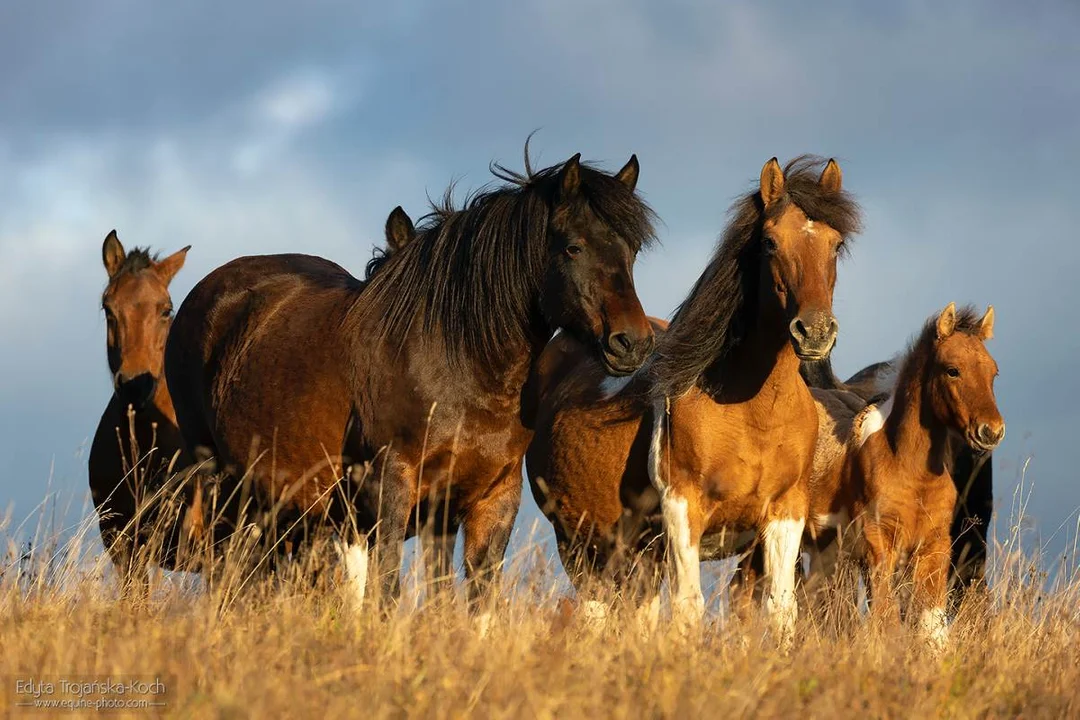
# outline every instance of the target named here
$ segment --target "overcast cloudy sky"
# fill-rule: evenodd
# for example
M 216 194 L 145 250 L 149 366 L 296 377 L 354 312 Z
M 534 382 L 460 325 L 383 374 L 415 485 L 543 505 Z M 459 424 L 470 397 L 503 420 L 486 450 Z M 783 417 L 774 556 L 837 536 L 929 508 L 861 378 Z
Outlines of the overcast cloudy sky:
M 1080 142 L 1080 6 L 1072 2 L 911 2 L 875 3 L 649 2 L 645 0 L 534 0 L 473 2 L 465 12 L 438 2 L 275 1 L 148 3 L 131 0 L 48 0 L 0 3 L 0 508 L 12 503 L 16 519 L 29 514 L 51 485 L 82 506 L 88 443 L 110 394 L 99 299 L 106 277 L 100 261 L 101 240 L 114 226 L 125 243 L 167 252 L 193 245 L 173 288 L 176 302 L 209 270 L 241 254 L 295 251 L 324 255 L 360 273 L 390 209 L 400 203 L 415 218 L 455 178 L 463 189 L 485 184 L 490 159 L 519 166 L 523 140 L 538 127 L 532 150 L 544 166 L 580 152 L 615 169 L 636 151 L 643 167 L 639 188 L 663 219 L 662 246 L 641 257 L 635 274 L 647 311 L 667 316 L 702 269 L 733 197 L 750 187 L 765 160 L 808 152 L 837 157 L 866 211 L 866 230 L 840 271 L 835 308 L 842 328 L 835 359 L 842 375 L 895 353 L 928 315 L 951 301 L 995 304 L 998 395 L 1009 429 L 998 459 L 999 508 L 1007 514 L 1024 460 L 1035 493 L 1029 509 L 1043 538 L 1060 548 L 1080 501 L 1074 458 L 1080 413 L 1077 372 L 1080 253 L 1074 218 Z M 537 517 L 530 498 L 522 524 Z

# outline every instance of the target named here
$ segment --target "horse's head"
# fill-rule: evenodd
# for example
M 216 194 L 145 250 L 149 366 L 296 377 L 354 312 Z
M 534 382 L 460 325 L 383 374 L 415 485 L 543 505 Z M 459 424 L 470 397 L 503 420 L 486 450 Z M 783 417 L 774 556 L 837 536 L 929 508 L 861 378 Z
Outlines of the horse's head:
M 818 360 L 828 356 L 837 340 L 838 324 L 832 311 L 837 262 L 847 233 L 857 224 L 855 205 L 842 194 L 842 172 L 835 160 L 829 160 L 818 178 L 806 178 L 805 169 L 800 167 L 798 176 L 787 177 L 774 157 L 761 169 L 760 196 L 764 211 L 761 232 L 761 299 L 765 309 L 771 306 L 783 315 L 788 324 L 791 342 L 798 357 L 803 360 Z
M 173 306 L 167 286 L 183 265 L 189 246 L 158 262 L 145 250 L 135 248 L 127 254 L 113 230 L 106 238 L 103 245 L 103 261 L 109 276 L 109 282 L 101 299 L 107 322 L 107 357 L 116 395 L 125 403 L 141 409 L 153 398 L 159 382 L 163 382 L 163 363 L 164 347 L 171 322 Z
M 968 308 L 958 312 L 954 303 L 950 303 L 937 318 L 931 359 L 926 365 L 925 383 L 933 416 L 962 437 L 972 449 L 978 452 L 989 452 L 1001 442 L 1005 433 L 1005 424 L 996 403 L 994 391 L 994 380 L 998 372 L 997 364 L 987 350 L 984 343 L 993 336 L 994 311 L 991 305 L 979 320 Z
M 618 376 L 630 374 L 640 367 L 653 349 L 654 339 L 653 331 L 636 294 L 633 278 L 633 265 L 643 237 L 652 234 L 648 224 L 648 213 L 634 193 L 639 171 L 636 155 L 613 177 L 580 165 L 580 155 L 574 155 L 560 170 L 550 219 L 547 267 L 542 293 L 543 311 L 552 324 L 563 328 L 597 349 L 607 373 Z

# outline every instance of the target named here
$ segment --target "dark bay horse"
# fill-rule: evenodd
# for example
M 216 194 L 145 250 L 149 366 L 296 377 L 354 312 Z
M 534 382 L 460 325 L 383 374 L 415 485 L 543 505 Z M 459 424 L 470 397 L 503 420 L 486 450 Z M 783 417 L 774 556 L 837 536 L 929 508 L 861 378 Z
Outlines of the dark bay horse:
M 163 488 L 171 471 L 188 465 L 171 398 L 165 382 L 163 366 L 165 344 L 172 319 L 173 304 L 167 287 L 184 263 L 190 246 L 160 260 L 141 247 L 126 253 L 114 229 L 103 242 L 103 260 L 109 279 L 101 300 L 107 323 L 107 355 L 114 391 L 97 427 L 89 455 L 89 484 L 103 542 L 114 563 L 125 591 L 135 582 L 146 582 L 146 563 L 152 561 L 169 569 L 175 564 L 179 524 L 157 512 L 169 504 Z
M 178 313 L 166 352 L 167 374 L 186 444 L 207 447 L 222 466 L 250 476 L 262 501 L 328 519 L 336 531 L 355 601 L 362 601 L 368 576 L 368 534 L 373 531 L 383 594 L 397 594 L 403 541 L 438 509 L 445 535 L 434 542 L 451 548 L 459 521 L 464 525 L 465 566 L 473 599 L 495 578 L 519 506 L 521 460 L 532 433 L 522 419 L 522 395 L 531 365 L 558 327 L 582 340 L 611 375 L 635 372 L 653 348 L 653 335 L 635 293 L 632 270 L 637 251 L 653 239 L 652 212 L 634 192 L 639 170 L 634 157 L 614 176 L 572 159 L 559 166 L 532 172 L 526 155 L 525 175 L 492 168 L 505 185 L 476 194 L 457 210 L 448 199 L 417 227 L 415 239 L 390 257 L 366 288 L 333 262 L 305 255 L 244 257 L 215 270 L 192 291 Z
M 808 508 L 807 486 L 817 430 L 813 400 L 798 372 L 800 359 L 825 357 L 832 348 L 838 328 L 830 310 L 837 263 L 846 239 L 859 228 L 859 208 L 843 189 L 839 165 L 802 156 L 782 170 L 774 157 L 762 169 L 759 188 L 735 202 L 731 221 L 714 256 L 658 342 L 654 359 L 622 389 L 602 380 L 584 357 L 577 369 L 567 358 L 552 357 L 549 366 L 568 378 L 537 383 L 548 390 L 537 415 L 536 436 L 528 454 L 529 475 L 538 503 L 555 525 L 564 564 L 576 580 L 609 564 L 620 543 L 637 552 L 655 548 L 662 533 L 674 564 L 674 610 L 694 620 L 703 612 L 699 562 L 727 545 L 733 530 L 750 530 L 764 539 L 773 589 L 767 605 L 785 634 L 794 620 L 794 565 Z M 645 608 L 652 615 L 658 610 L 656 588 L 645 579 Z M 648 569 L 639 557 L 615 573 L 626 580 L 625 568 Z
M 954 611 L 969 589 L 981 587 L 985 581 L 989 529 L 992 521 L 993 507 L 993 452 L 976 452 L 967 443 L 956 442 L 951 458 L 951 476 L 957 489 L 957 503 L 951 529 L 950 606 Z M 865 403 L 891 396 L 896 370 L 896 361 L 879 362 L 862 369 L 846 381 L 839 380 L 833 370 L 830 357 L 819 361 L 803 362 L 802 369 L 804 378 L 812 388 L 846 391 L 857 396 Z M 831 544 L 819 541 L 811 565 L 811 573 L 832 571 L 836 556 L 836 548 Z
M 841 425 L 849 424 L 849 436 L 839 453 L 823 462 L 819 457 L 811 486 L 810 528 L 843 527 L 853 520 L 857 523 L 858 553 L 868 568 L 873 614 L 888 618 L 895 615 L 894 586 L 897 570 L 904 565 L 911 578 L 911 616 L 918 615 L 920 630 L 938 648 L 947 638 L 946 601 L 957 490 L 950 471 L 957 441 L 977 453 L 988 453 L 1004 438 L 1005 426 L 994 397 L 993 386 L 998 367 L 984 345 L 992 337 L 994 316 L 992 306 L 980 318 L 971 307 L 958 311 L 952 303 L 928 322 L 896 364 L 895 382 L 886 400 L 856 413 L 834 404 L 828 412 Z M 836 390 L 818 393 L 844 393 Z

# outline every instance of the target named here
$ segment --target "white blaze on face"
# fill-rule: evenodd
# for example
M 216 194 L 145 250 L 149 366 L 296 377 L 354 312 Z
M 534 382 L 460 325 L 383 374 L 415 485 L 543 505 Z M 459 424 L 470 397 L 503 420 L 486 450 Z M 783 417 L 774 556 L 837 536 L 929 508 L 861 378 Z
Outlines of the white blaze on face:
M 816 231 L 813 220 L 807 219 L 805 224 L 803 228 L 803 232 L 807 234 L 812 236 L 816 234 Z

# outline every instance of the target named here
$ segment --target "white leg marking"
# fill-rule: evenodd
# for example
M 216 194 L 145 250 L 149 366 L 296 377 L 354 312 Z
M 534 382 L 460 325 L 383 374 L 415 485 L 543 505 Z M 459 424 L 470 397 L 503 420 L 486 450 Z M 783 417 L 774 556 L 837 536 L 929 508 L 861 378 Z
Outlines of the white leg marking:
M 355 544 L 343 545 L 339 546 L 348 586 L 348 598 L 355 609 L 362 607 L 366 591 L 368 564 L 368 543 L 367 538 L 363 537 Z
M 669 490 L 665 490 L 661 497 L 662 521 L 670 555 L 673 561 L 674 583 L 672 590 L 673 615 L 678 623 L 687 627 L 694 627 L 699 625 L 704 615 L 704 601 L 701 585 L 699 548 L 692 544 L 687 499 L 672 494 Z
M 480 638 L 487 638 L 493 624 L 493 617 L 490 611 L 485 610 L 476 615 L 477 631 Z
M 781 643 L 789 642 L 793 634 L 798 612 L 795 594 L 796 567 L 800 557 L 801 543 L 806 519 L 783 519 L 768 522 L 763 532 L 765 559 L 765 570 L 770 580 L 770 590 L 765 599 L 765 609 Z
M 586 626 L 591 630 L 598 631 L 604 627 L 608 619 L 608 608 L 607 604 L 596 600 L 589 599 L 582 602 L 580 608 L 580 613 Z
M 923 610 L 919 620 L 919 632 L 935 652 L 943 650 L 948 640 L 949 634 L 946 611 L 942 606 Z
M 847 512 L 842 510 L 841 512 L 824 514 L 818 515 L 816 519 L 818 526 L 822 527 L 838 529 L 843 529 L 849 524 L 850 520 Z
M 633 375 L 619 377 L 605 376 L 600 384 L 601 394 L 606 398 L 610 398 L 622 391 L 629 383 Z
M 661 605 L 661 599 L 659 593 L 657 593 L 645 603 L 639 606 L 635 611 L 634 615 L 638 633 L 642 638 L 647 638 L 655 632 L 659 626 L 659 621 Z

